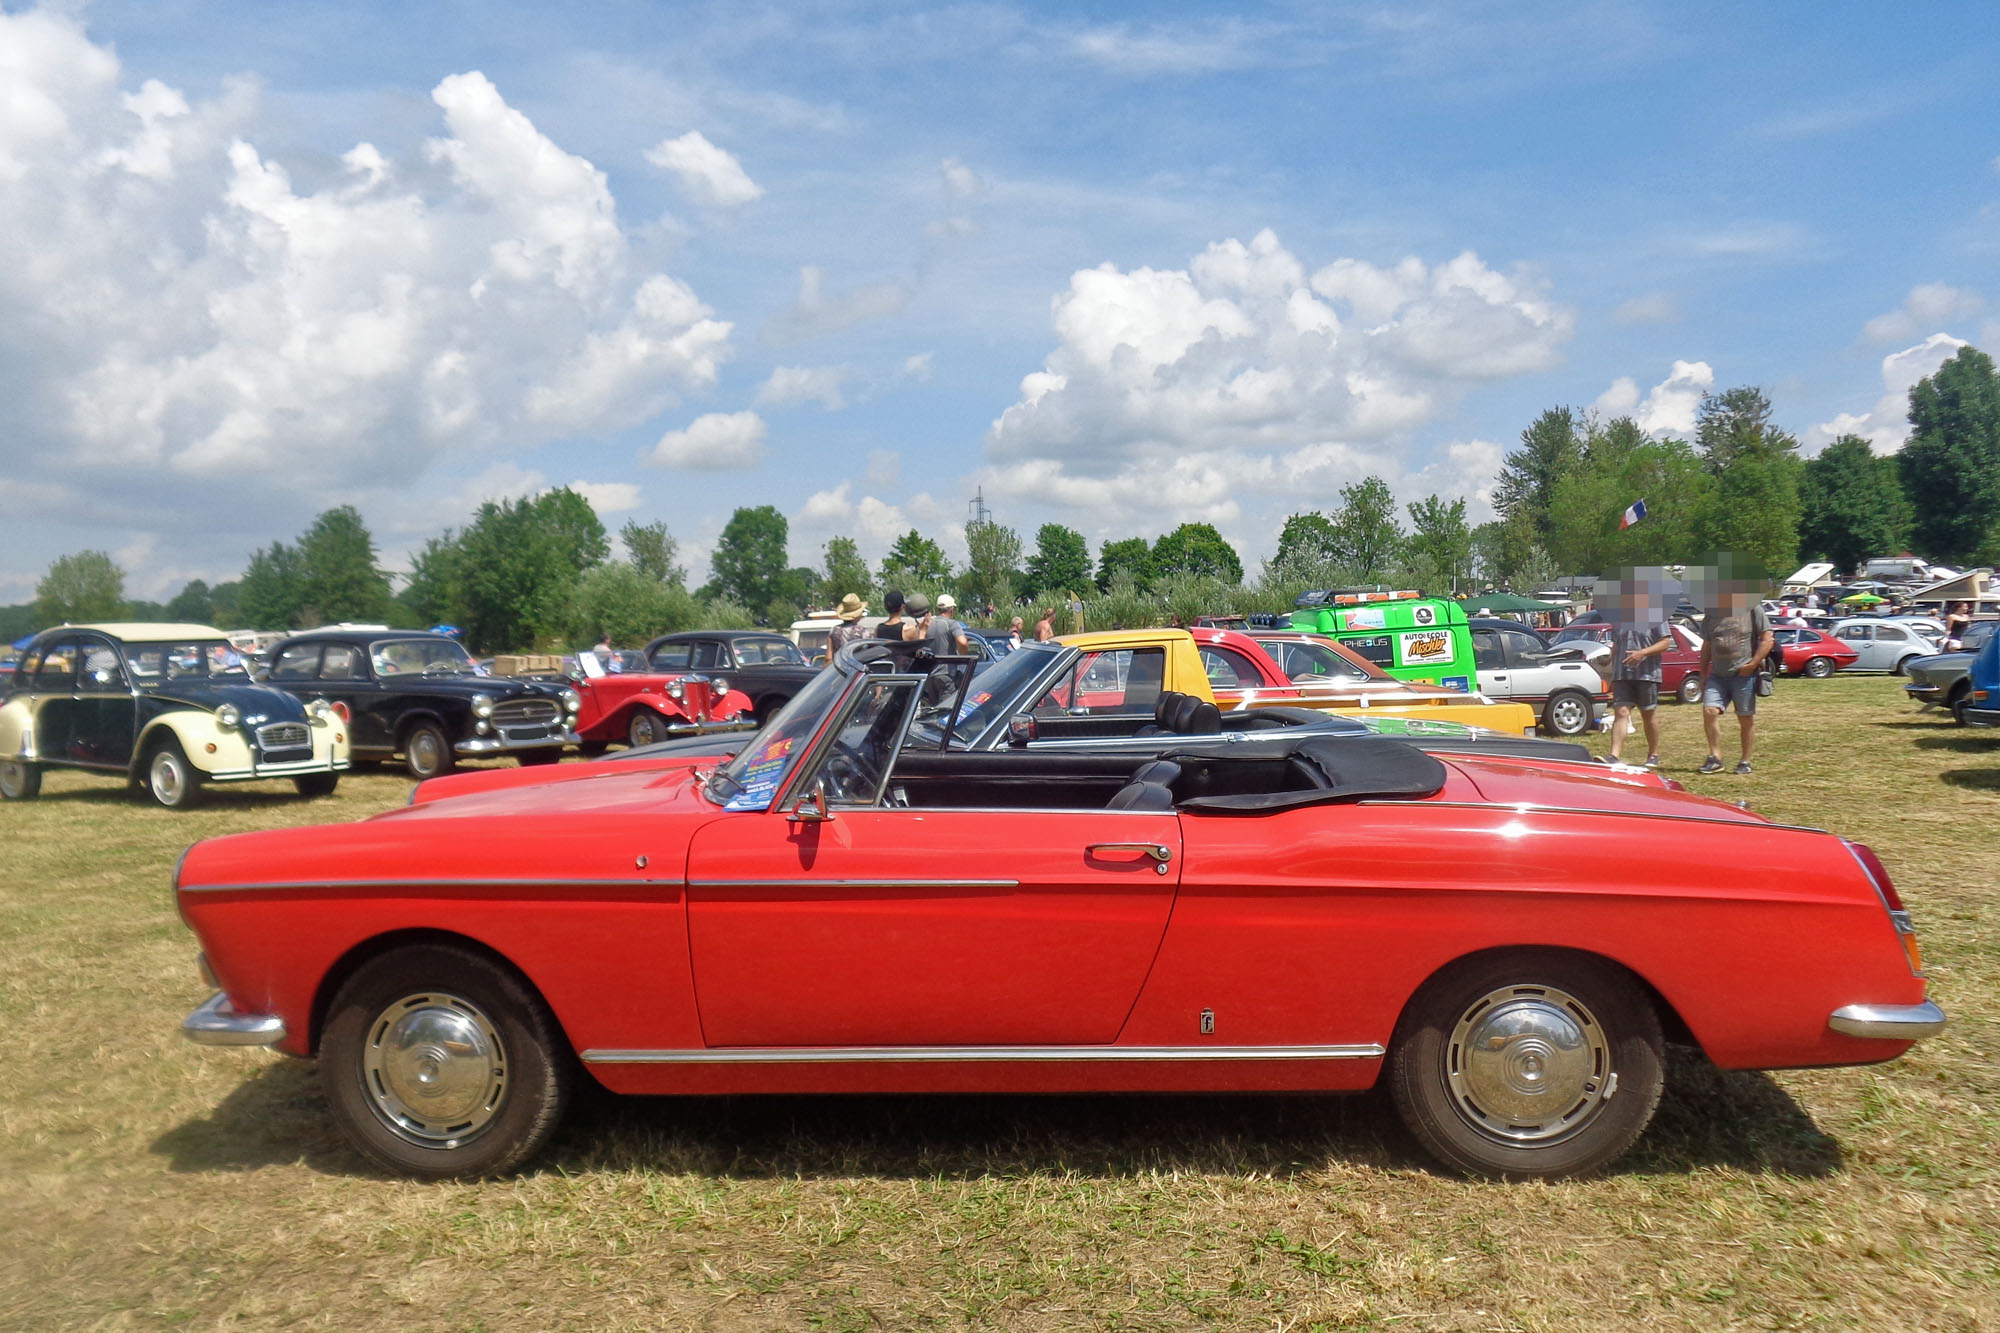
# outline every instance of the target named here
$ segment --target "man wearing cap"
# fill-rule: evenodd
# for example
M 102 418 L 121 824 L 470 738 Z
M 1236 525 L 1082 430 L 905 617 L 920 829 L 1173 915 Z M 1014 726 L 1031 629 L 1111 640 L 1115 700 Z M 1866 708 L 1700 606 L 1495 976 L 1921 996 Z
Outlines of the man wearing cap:
M 860 599 L 857 594 L 850 592 L 845 595 L 834 613 L 843 623 L 835 627 L 828 635 L 828 658 L 829 662 L 846 645 L 867 637 L 858 622 L 868 613 L 867 604 Z
M 921 615 L 920 628 L 932 652 L 937 655 L 964 654 L 970 651 L 964 625 L 953 617 L 956 607 L 955 599 L 951 593 L 943 593 L 937 598 L 935 614 L 924 615 L 913 608 L 913 613 Z M 912 603 L 921 601 L 921 593 L 910 598 Z

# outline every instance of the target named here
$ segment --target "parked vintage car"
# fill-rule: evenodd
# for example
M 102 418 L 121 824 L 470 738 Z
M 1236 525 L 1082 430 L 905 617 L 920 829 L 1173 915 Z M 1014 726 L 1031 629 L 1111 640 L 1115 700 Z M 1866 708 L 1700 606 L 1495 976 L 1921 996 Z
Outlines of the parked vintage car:
M 762 631 L 721 631 L 697 630 L 664 635 L 647 644 L 644 652 L 657 673 L 693 672 L 721 677 L 751 698 L 753 718 L 760 724 L 767 721 L 820 671 L 786 636 Z
M 38 794 L 44 768 L 67 767 L 123 777 L 169 809 L 198 803 L 205 783 L 290 778 L 301 796 L 329 796 L 351 761 L 347 727 L 324 702 L 306 702 L 253 682 L 242 657 L 214 627 L 180 623 L 111 623 L 65 626 L 45 631 L 30 642 L 0 701 L 0 796 L 21 800 Z
M 1964 702 L 1957 712 L 1962 721 L 1973 726 L 2000 726 L 2000 633 L 1988 635 L 1983 645 L 1974 655 L 1969 671 L 1969 688 Z
M 1587 660 L 1588 649 L 1574 644 L 1568 647 L 1547 644 L 1536 632 L 1517 622 L 1498 618 L 1476 617 L 1469 620 L 1478 689 L 1492 699 L 1525 703 L 1539 712 L 1545 733 L 1560 736 L 1578 736 L 1593 727 L 1609 705 L 1609 687 L 1605 677 Z
M 633 747 L 647 746 L 672 737 L 753 730 L 750 698 L 721 676 L 653 671 L 646 655 L 639 651 L 619 651 L 603 662 L 594 650 L 580 653 L 569 682 L 582 699 L 574 724 L 583 754 L 601 754 L 609 743 L 622 742 Z
M 1978 651 L 2000 628 L 2000 621 L 1974 621 L 1962 637 L 1963 649 L 1918 658 L 1906 665 L 1904 689 L 1910 698 L 1922 704 L 1943 707 L 1963 726 L 1966 721 L 1962 711 L 1969 699 L 1970 683 L 1969 668 Z
M 1773 628 L 1775 652 L 1782 658 L 1782 673 L 1820 678 L 1831 676 L 1838 670 L 1853 663 L 1858 656 L 1855 648 L 1821 629 L 1777 626 Z
M 1640 1137 L 1659 1102 L 1669 1032 L 1727 1069 L 1864 1064 L 1894 1058 L 1945 1023 L 1929 999 L 1910 918 L 1872 851 L 1829 834 L 1780 824 L 1650 775 L 1591 777 L 1522 759 L 1431 755 L 1395 740 L 1294 737 L 1157 756 L 936 750 L 906 743 L 930 673 L 868 669 L 877 648 L 844 653 L 734 760 L 583 765 L 447 779 L 418 787 L 410 806 L 342 827 L 266 830 L 196 843 L 178 864 L 174 892 L 216 991 L 182 1025 L 198 1043 L 267 1046 L 318 1060 L 332 1116 L 366 1158 L 414 1177 L 476 1177 L 518 1167 L 553 1134 L 579 1078 L 639 1094 L 1029 1091 L 1362 1091 L 1382 1081 L 1417 1139 L 1451 1168 L 1498 1177 L 1564 1177 L 1604 1167 Z
M 305 700 L 326 700 L 350 726 L 354 758 L 383 761 L 401 755 L 409 774 L 420 781 L 451 771 L 458 759 L 514 756 L 524 764 L 554 763 L 579 740 L 572 727 L 582 699 L 564 682 L 491 676 L 474 663 L 457 639 L 438 633 L 346 626 L 302 632 L 274 647 L 265 665 L 266 682 Z
M 1854 650 L 1857 657 L 1844 669 L 1857 672 L 1881 672 L 1902 675 L 1910 662 L 1937 652 L 1938 641 L 1905 622 L 1881 617 L 1853 617 L 1840 621 L 1831 632 L 1834 637 Z
M 1686 703 L 1699 703 L 1703 684 L 1700 668 L 1700 656 L 1703 640 L 1698 633 L 1678 623 L 1669 623 L 1666 627 L 1673 644 L 1661 654 L 1662 678 L 1660 684 L 1660 696 Z M 1553 641 L 1554 648 L 1571 642 L 1587 642 L 1610 646 L 1614 627 L 1608 620 L 1566 626 Z

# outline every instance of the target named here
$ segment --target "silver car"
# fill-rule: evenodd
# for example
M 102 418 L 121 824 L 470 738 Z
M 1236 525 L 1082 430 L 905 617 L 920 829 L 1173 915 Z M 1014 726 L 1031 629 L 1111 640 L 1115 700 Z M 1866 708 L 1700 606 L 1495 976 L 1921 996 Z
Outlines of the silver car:
M 1830 632 L 1857 652 L 1857 660 L 1846 670 L 1850 672 L 1883 672 L 1902 675 L 1910 661 L 1937 653 L 1939 644 L 1906 623 L 1885 618 L 1855 617 L 1838 621 Z

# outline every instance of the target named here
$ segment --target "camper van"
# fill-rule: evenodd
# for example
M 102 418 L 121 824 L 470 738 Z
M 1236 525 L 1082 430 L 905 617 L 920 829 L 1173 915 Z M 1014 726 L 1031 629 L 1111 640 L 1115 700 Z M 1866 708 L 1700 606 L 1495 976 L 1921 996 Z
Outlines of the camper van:
M 1864 565 L 1860 578 L 1867 580 L 1879 580 L 1884 582 L 1925 584 L 1957 576 L 1958 571 L 1945 566 L 1933 565 L 1921 559 L 1906 554 L 1901 556 L 1870 559 Z

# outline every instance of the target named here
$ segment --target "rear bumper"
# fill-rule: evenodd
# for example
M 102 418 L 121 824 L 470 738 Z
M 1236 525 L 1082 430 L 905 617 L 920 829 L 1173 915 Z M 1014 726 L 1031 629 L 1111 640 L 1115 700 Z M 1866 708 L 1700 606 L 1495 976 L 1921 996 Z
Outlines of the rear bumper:
M 183 1021 L 182 1030 L 187 1038 L 197 1044 L 212 1046 L 273 1046 L 285 1040 L 286 1030 L 283 1020 L 275 1015 L 247 1013 L 236 1010 L 224 992 L 218 990 Z
M 1862 1038 L 1903 1041 L 1911 1041 L 1935 1035 L 1943 1030 L 1947 1017 L 1937 1004 L 1927 1001 L 1916 1005 L 1885 1005 L 1853 1004 L 1837 1009 L 1829 1018 L 1828 1027 L 1845 1035 Z

